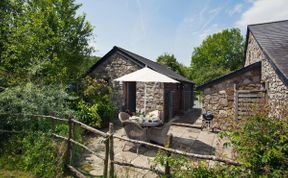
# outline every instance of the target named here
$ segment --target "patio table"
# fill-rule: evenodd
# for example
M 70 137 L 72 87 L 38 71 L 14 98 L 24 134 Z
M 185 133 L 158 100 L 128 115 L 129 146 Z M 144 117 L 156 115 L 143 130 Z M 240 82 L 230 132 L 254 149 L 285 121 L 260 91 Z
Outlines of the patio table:
M 156 121 L 152 121 L 150 122 L 147 120 L 145 120 L 141 123 L 139 124 L 143 127 L 155 127 L 159 126 L 163 124 L 160 120 Z
M 141 117 L 133 116 L 128 119 L 131 120 L 135 122 L 139 123 L 140 126 L 145 127 L 155 127 L 159 126 L 163 124 L 161 120 L 153 120 L 143 117 L 145 118 Z

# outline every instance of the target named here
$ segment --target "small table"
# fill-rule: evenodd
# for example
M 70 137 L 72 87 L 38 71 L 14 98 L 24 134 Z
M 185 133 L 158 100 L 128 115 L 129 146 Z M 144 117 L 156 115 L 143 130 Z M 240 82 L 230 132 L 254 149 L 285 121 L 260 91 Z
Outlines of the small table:
M 145 120 L 141 123 L 139 124 L 143 127 L 156 127 L 163 124 L 162 123 L 159 119 L 157 122 L 153 121 L 155 122 L 152 121 L 150 122 L 146 120 Z
M 155 127 L 159 126 L 163 124 L 161 120 L 154 121 L 146 118 L 136 117 L 138 116 L 133 116 L 128 119 L 136 122 L 141 126 L 144 127 Z

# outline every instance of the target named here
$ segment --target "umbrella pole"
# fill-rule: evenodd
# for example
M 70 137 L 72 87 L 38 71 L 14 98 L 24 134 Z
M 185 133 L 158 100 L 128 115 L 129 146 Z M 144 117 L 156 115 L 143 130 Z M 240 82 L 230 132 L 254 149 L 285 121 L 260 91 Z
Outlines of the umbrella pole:
M 146 115 L 146 91 L 147 85 L 148 84 L 144 83 L 144 112 Z

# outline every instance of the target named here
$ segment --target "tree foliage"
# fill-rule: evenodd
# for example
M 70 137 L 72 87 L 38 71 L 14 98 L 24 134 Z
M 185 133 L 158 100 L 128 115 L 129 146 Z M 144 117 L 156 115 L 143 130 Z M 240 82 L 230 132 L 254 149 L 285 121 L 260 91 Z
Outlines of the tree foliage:
M 177 61 L 177 60 L 173 54 L 171 54 L 165 53 L 161 55 L 156 59 L 157 63 L 158 63 L 165 66 L 173 71 L 175 71 L 175 72 L 184 76 L 188 76 L 188 71 L 187 67 Z
M 17 134 L 13 135 L 10 139 L 3 143 L 0 148 L 0 169 L 9 170 L 18 170 L 28 172 L 37 177 L 49 178 L 54 177 L 63 177 L 62 175 L 64 171 L 64 158 L 63 160 L 65 141 L 61 144 L 55 142 L 51 139 L 52 135 L 47 136 L 47 135 L 41 132 L 31 132 L 23 134 Z M 9 177 L 14 177 L 14 175 L 10 175 Z
M 61 177 L 64 169 L 63 156 L 65 150 L 61 150 L 60 144 L 51 138 L 50 131 L 52 127 L 50 120 L 41 119 L 27 114 L 53 115 L 66 118 L 74 112 L 71 108 L 71 98 L 66 90 L 67 85 L 82 75 L 94 59 L 89 58 L 90 54 L 93 49 L 89 47 L 88 43 L 92 35 L 92 27 L 85 19 L 85 15 L 77 15 L 76 12 L 80 5 L 75 4 L 75 0 L 0 0 L 0 114 L 0 129 L 11 130 L 22 130 L 26 133 L 15 135 L 4 133 L 0 133 L 0 169 L 9 170 L 13 170 L 28 171 L 37 177 Z M 67 135 L 67 126 L 65 123 L 56 125 L 55 132 L 61 135 Z M 80 133 L 75 133 L 77 139 Z M 9 115 L 2 115 L 4 113 Z
M 208 36 L 202 43 L 199 47 L 195 48 L 192 55 L 191 68 L 191 74 L 190 78 L 194 81 L 199 85 L 216 78 L 222 75 L 238 69 L 243 67 L 244 60 L 244 42 L 239 29 L 235 28 L 230 29 L 226 29 L 221 32 Z
M 75 4 L 74 0 L 44 0 L 40 1 L 36 0 L 17 0 L 13 1 L 5 0 L 1 3 L 1 8 L 5 10 L 0 13 L 2 19 L 0 32 L 2 37 L 0 43 L 1 52 L 0 55 L 0 66 L 5 69 L 5 74 L 8 79 L 9 83 L 16 83 L 25 80 L 36 80 L 43 81 L 50 83 L 54 83 L 59 82 L 66 83 L 78 77 L 82 66 L 85 62 L 92 49 L 88 46 L 88 42 L 91 36 L 92 28 L 90 24 L 85 21 L 85 15 L 76 16 L 76 10 L 81 6 Z
M 99 128 L 108 125 L 109 121 L 113 119 L 115 109 L 112 102 L 112 90 L 106 81 L 100 80 L 96 80 L 88 76 L 82 80 L 76 95 L 80 97 L 75 102 L 75 107 L 76 113 L 80 120 L 81 121 L 93 127 Z
M 249 118 L 241 123 L 240 127 L 227 132 L 224 134 L 230 138 L 232 144 L 238 153 L 238 157 L 239 161 L 243 162 L 246 169 L 251 173 L 252 177 L 262 176 L 265 177 L 284 177 L 288 175 L 288 114 L 286 113 L 281 119 L 268 117 L 266 112 L 261 111 L 264 113 L 258 113 L 256 116 Z

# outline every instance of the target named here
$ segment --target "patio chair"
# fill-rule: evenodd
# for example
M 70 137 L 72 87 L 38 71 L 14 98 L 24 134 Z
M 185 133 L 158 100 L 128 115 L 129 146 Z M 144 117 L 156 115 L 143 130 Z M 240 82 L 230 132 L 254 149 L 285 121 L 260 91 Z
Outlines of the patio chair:
M 123 124 L 123 122 L 129 120 L 130 115 L 128 113 L 124 112 L 120 112 L 118 115 L 119 121 L 120 119 L 121 124 Z
M 123 121 L 122 123 L 126 134 L 129 139 L 137 140 L 142 141 L 148 141 L 147 133 L 147 129 L 141 127 L 138 123 L 131 121 Z M 136 150 L 138 155 L 139 147 L 142 145 L 140 144 L 134 144 L 136 145 Z M 125 143 L 122 149 L 122 152 L 125 149 L 126 143 Z
M 176 119 L 173 119 L 171 120 L 167 123 L 160 127 L 153 127 L 149 128 L 147 132 L 149 140 L 159 144 L 164 145 L 166 140 L 168 131 L 169 131 L 170 127 L 172 124 Z

